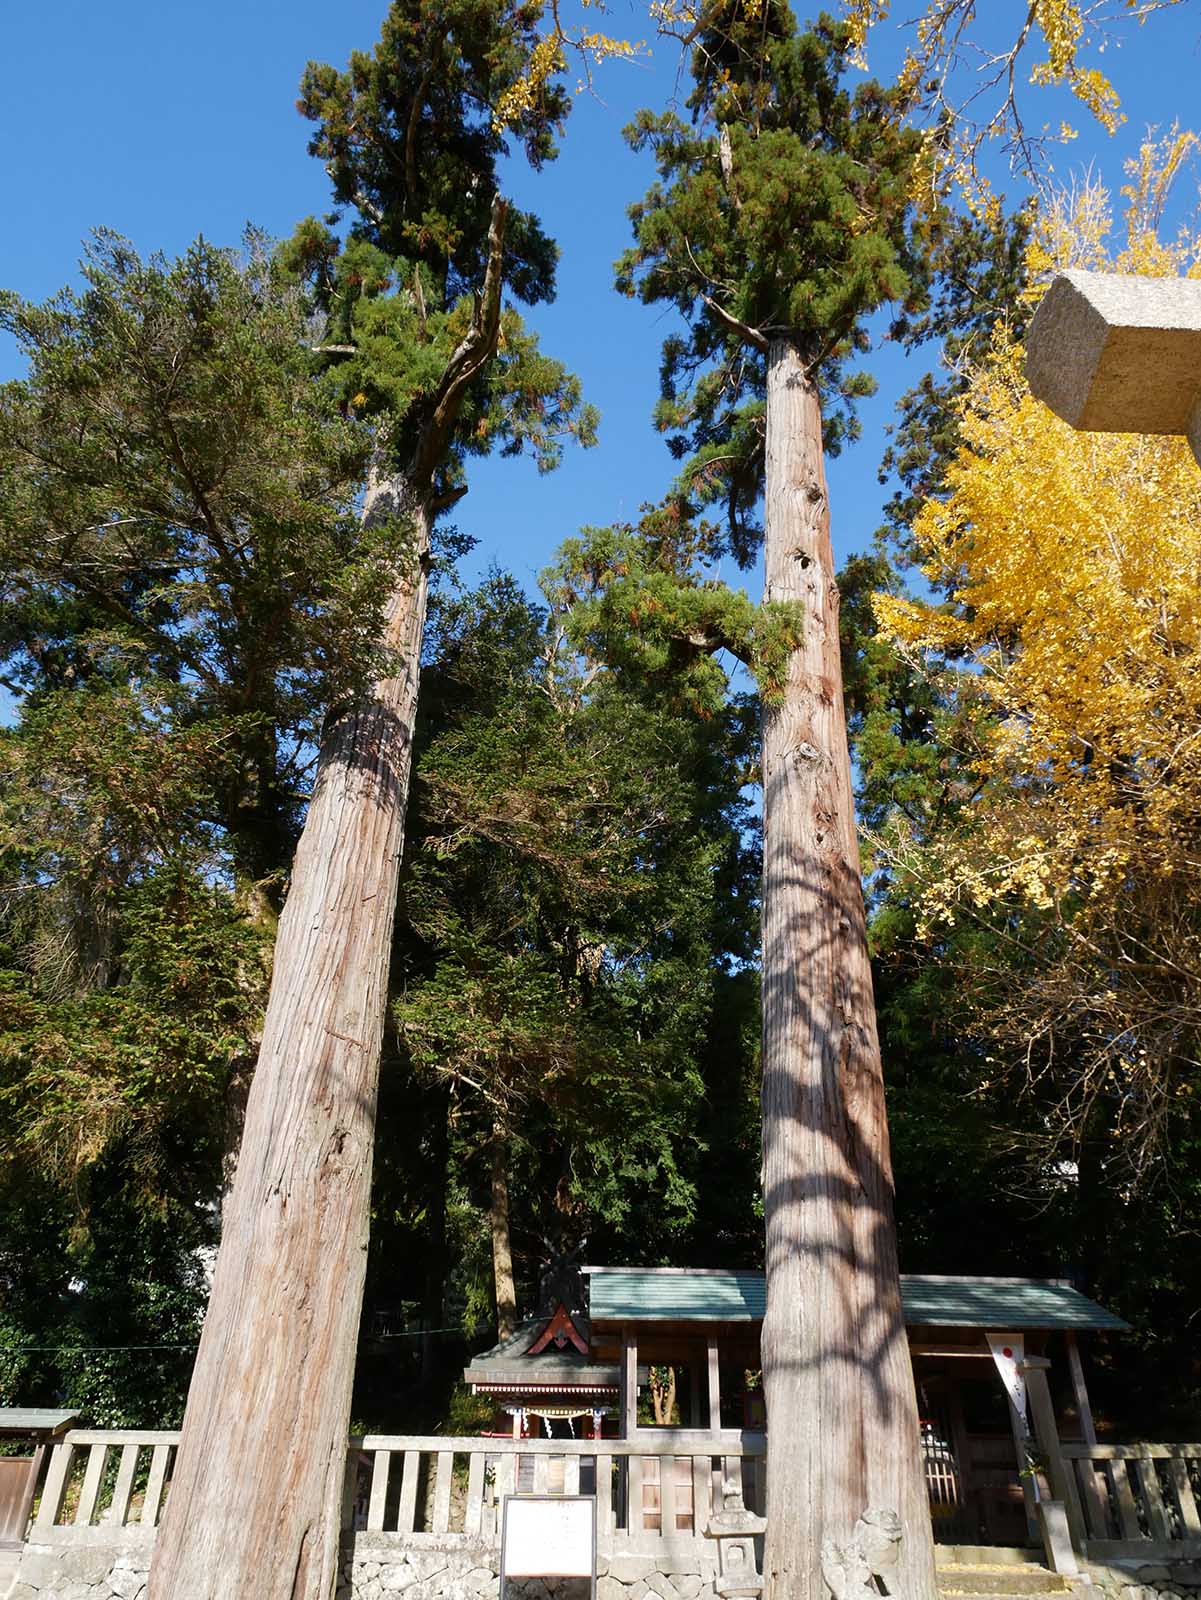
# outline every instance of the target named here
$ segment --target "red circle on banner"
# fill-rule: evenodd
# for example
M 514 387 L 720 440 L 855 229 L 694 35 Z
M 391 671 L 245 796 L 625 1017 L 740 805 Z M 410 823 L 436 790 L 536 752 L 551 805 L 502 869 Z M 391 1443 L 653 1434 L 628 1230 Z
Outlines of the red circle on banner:
M 1011 1348 L 1007 1347 L 1003 1347 L 1002 1353 L 1005 1358 L 1012 1358 L 1013 1353 Z

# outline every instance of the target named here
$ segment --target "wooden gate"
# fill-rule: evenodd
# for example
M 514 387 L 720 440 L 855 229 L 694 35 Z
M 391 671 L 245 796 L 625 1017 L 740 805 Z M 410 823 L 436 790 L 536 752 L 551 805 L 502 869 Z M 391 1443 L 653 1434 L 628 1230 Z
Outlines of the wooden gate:
M 30 1500 L 30 1474 L 37 1458 L 5 1456 L 0 1458 L 0 1550 L 20 1548 L 23 1541 Z

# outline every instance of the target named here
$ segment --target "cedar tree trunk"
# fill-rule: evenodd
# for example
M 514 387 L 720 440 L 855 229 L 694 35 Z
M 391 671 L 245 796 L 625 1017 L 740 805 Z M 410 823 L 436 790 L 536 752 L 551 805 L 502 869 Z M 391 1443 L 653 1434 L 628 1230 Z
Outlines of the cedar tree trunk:
M 470 328 L 448 359 L 407 472 L 370 483 L 364 519 L 409 517 L 415 547 L 387 602 L 380 641 L 397 664 L 395 673 L 331 714 L 322 738 L 317 777 L 280 922 L 261 1046 L 247 1105 L 241 1149 L 164 1517 L 153 1556 L 146 1600 L 331 1600 L 336 1576 L 351 1397 L 367 1250 L 375 1110 L 425 611 L 433 483 L 467 386 L 495 352 L 499 322 L 505 201 L 493 203 L 486 276 Z
M 392 593 L 385 639 L 404 667 L 335 720 L 323 739 L 319 770 L 280 923 L 263 1038 L 248 1101 L 241 1149 L 164 1519 L 154 1554 L 148 1600 L 221 1600 L 252 1593 L 256 1600 L 328 1600 L 335 1580 L 350 1405 L 366 1257 L 376 1097 L 427 585 L 423 550 L 411 576 Z M 428 539 L 423 516 L 418 514 L 418 540 Z
M 659 1425 L 670 1425 L 674 1419 L 676 1404 L 677 1382 L 675 1366 L 653 1366 L 649 1369 L 652 1404 L 655 1423 Z
M 507 1146 L 504 1127 L 499 1122 L 494 1126 L 491 1147 L 491 1206 L 489 1215 L 497 1312 L 497 1339 L 502 1341 L 512 1336 L 517 1326 L 516 1296 L 513 1272 L 507 1168 Z
M 934 1600 L 933 1552 L 913 1377 L 901 1309 L 888 1136 L 861 883 L 842 686 L 837 589 L 831 548 L 819 396 L 794 345 L 774 339 L 767 356 L 765 597 L 803 607 L 804 642 L 793 654 L 782 699 L 764 712 L 763 1033 L 763 1182 L 766 1234 L 767 1309 L 761 1340 L 768 1429 L 765 1600 L 823 1600 L 820 1547 L 824 1539 L 850 1541 L 857 1518 L 869 1507 L 897 1511 L 903 1523 L 900 1593 L 908 1600 Z

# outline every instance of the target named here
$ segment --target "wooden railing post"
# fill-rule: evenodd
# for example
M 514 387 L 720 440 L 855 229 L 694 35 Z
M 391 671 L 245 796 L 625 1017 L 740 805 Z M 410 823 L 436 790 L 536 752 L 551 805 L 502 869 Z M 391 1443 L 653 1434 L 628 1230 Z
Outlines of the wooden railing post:
M 92 1442 L 89 1446 L 89 1452 L 82 1485 L 74 1517 L 74 1525 L 87 1527 L 91 1525 L 96 1506 L 109 1453 L 108 1444 Z
M 1018 1370 L 1025 1380 L 1034 1426 L 1036 1442 L 1045 1459 L 1053 1497 L 1063 1503 L 1073 1546 L 1079 1551 L 1083 1551 L 1085 1532 L 1078 1490 L 1073 1476 L 1069 1474 L 1063 1454 L 1046 1374 L 1051 1364 L 1046 1357 L 1028 1356 L 1018 1364 Z
M 46 1457 L 48 1442 L 44 1439 L 36 1445 L 27 1470 L 21 1499 L 11 1525 L 18 1539 L 24 1539 L 27 1531 L 38 1482 Z
M 721 1430 L 720 1363 L 719 1346 L 715 1337 L 708 1340 L 707 1353 L 709 1428 L 710 1433 L 715 1435 Z
M 42 1528 L 54 1525 L 61 1511 L 67 1483 L 77 1450 L 69 1435 L 54 1445 L 53 1453 L 35 1522 L 36 1527 Z
M 636 1330 L 629 1326 L 622 1326 L 622 1383 L 620 1399 L 620 1432 L 623 1439 L 633 1439 L 638 1432 L 637 1411 L 638 1392 L 637 1377 L 638 1348 Z M 643 1496 L 641 1460 L 630 1454 L 622 1461 L 622 1472 L 625 1524 L 627 1532 L 643 1531 Z
M 1170 1459 L 1169 1472 L 1184 1539 L 1195 1541 L 1201 1539 L 1201 1522 L 1189 1475 L 1187 1461 L 1183 1456 L 1177 1456 Z
M 1082 1440 L 1089 1446 L 1097 1446 L 1097 1438 L 1076 1333 L 1069 1329 L 1064 1336 Z
M 1152 1540 L 1166 1542 L 1171 1539 L 1171 1530 L 1155 1464 L 1149 1450 L 1144 1450 L 1135 1461 L 1135 1468 L 1139 1482 L 1147 1518 L 1149 1535 Z

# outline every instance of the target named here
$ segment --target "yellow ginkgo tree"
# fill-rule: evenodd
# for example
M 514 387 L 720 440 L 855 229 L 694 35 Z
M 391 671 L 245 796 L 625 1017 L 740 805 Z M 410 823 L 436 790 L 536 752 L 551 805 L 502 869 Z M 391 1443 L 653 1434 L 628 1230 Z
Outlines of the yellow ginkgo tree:
M 984 8 L 975 0 L 930 0 L 898 21 L 890 0 L 843 0 L 828 7 L 850 25 L 861 67 L 887 29 L 897 34 L 904 50 L 896 85 L 909 105 L 912 122 L 927 131 L 936 190 L 946 186 L 961 192 L 971 210 L 998 213 L 999 202 L 977 162 L 983 146 L 999 142 L 1014 169 L 1031 179 L 1042 171 L 1046 146 L 1074 140 L 1077 130 L 1066 120 L 1048 124 L 1024 91 L 1028 88 L 1065 90 L 1090 120 L 1111 134 L 1125 121 L 1120 96 L 1102 61 L 1106 48 L 1127 42 L 1133 27 L 1188 0 L 998 0 Z M 762 0 L 645 0 L 645 13 L 635 6 L 637 39 L 608 30 L 606 0 L 542 0 L 540 40 L 523 75 L 505 92 L 494 110 L 497 128 L 512 126 L 531 111 L 551 83 L 574 71 L 576 94 L 596 88 L 595 71 L 607 61 L 642 61 L 656 48 L 691 50 L 698 40 L 762 15 Z
M 1023 375 L 1023 350 L 1001 327 L 962 400 L 962 447 L 947 476 L 948 496 L 923 506 L 912 532 L 942 604 L 880 595 L 876 609 L 884 633 L 917 660 L 958 665 L 964 691 L 982 699 L 992 715 L 978 763 L 979 795 L 950 829 L 932 837 L 897 833 L 880 843 L 913 891 L 926 936 L 947 947 L 955 928 L 970 924 L 995 936 L 971 945 L 979 970 L 969 1006 L 994 1070 L 1015 1069 L 1049 1098 L 1048 1131 L 1076 1139 L 1100 1117 L 1137 1168 L 1161 1154 L 1173 1114 L 1201 1090 L 1201 474 L 1183 439 L 1076 433 L 1031 396 Z M 1169 179 L 1186 164 L 1197 140 L 1175 131 L 1129 164 L 1125 243 L 1112 258 L 1105 248 L 1108 218 L 1104 195 L 1088 184 L 1048 207 L 1030 265 L 1038 271 L 1072 262 L 1154 275 L 1201 274 L 1201 231 L 1187 225 L 1168 243 L 1159 236 Z

